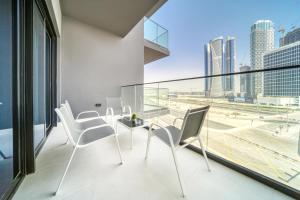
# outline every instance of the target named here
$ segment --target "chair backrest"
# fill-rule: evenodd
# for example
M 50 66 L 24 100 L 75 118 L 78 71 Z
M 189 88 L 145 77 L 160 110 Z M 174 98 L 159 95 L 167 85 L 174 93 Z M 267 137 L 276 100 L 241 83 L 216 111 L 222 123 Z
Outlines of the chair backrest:
M 107 108 L 113 108 L 114 114 L 122 114 L 122 112 L 123 106 L 121 97 L 106 97 L 106 102 Z
M 65 106 L 66 110 L 70 113 L 68 114 L 71 114 L 72 117 L 75 121 L 75 118 L 72 111 L 71 107 L 68 101 L 66 100 L 65 99 L 65 104 L 62 105 Z
M 208 111 L 210 106 L 209 105 L 204 107 L 193 109 L 191 109 L 187 111 L 183 121 L 182 128 L 181 127 L 182 134 L 180 142 L 181 141 L 183 141 L 189 138 L 199 136 L 205 117 Z
M 82 131 L 83 130 L 78 129 L 74 121 L 70 116 L 70 115 L 67 110 L 66 107 L 62 107 L 60 108 L 56 108 L 55 110 L 62 123 L 63 126 L 70 140 L 73 145 L 74 146 L 75 146 L 77 142 Z
M 61 107 L 64 107 L 66 111 L 66 116 L 68 116 L 72 122 L 73 125 L 76 129 L 81 130 L 81 127 L 79 123 L 77 122 L 76 121 L 73 114 L 70 106 L 67 100 L 66 103 L 61 105 Z

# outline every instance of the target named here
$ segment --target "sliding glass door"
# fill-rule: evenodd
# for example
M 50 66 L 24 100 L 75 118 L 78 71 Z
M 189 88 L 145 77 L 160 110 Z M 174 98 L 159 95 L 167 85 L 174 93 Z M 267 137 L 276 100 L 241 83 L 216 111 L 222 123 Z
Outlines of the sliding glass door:
M 46 47 L 45 58 L 46 64 L 45 62 L 46 76 L 45 92 L 46 102 L 46 111 L 45 109 L 46 115 L 45 121 L 46 123 L 46 131 L 50 130 L 52 123 L 52 107 L 53 109 L 52 102 L 52 97 L 51 92 L 53 88 L 52 85 L 53 84 L 52 77 L 52 71 L 51 73 L 52 65 L 52 40 L 50 35 L 47 31 L 46 33 L 45 42 Z
M 12 1 L 8 0 L 0 0 L 0 200 L 4 193 L 9 187 L 14 178 L 14 161 L 14 157 L 17 152 L 13 152 L 13 142 L 14 138 L 13 131 L 13 96 L 12 75 L 13 77 L 12 50 Z
M 34 146 L 36 150 L 45 137 L 46 123 L 46 111 L 45 113 L 46 107 L 45 89 L 46 81 L 46 54 L 45 56 L 46 48 L 46 41 L 45 24 L 43 18 L 37 6 L 34 2 L 33 13 L 33 112 L 34 134 Z
M 35 157 L 41 148 L 47 134 L 56 121 L 53 109 L 56 103 L 56 36 L 51 19 L 47 11 L 47 7 L 45 1 L 41 0 L 0 0 L 0 199 L 11 199 L 14 190 L 25 175 L 35 171 Z
M 52 126 L 52 109 L 53 111 L 52 93 L 53 87 L 52 62 L 53 54 L 52 56 L 53 41 L 45 20 L 40 11 L 36 3 L 34 3 L 33 12 L 33 102 L 34 136 L 34 145 L 36 150 L 38 150 L 40 145 L 46 137 L 46 133 Z

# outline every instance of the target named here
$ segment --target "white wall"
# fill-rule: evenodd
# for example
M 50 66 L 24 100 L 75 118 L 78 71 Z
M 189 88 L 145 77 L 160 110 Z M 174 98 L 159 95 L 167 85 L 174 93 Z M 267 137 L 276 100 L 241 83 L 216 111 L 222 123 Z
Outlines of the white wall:
M 46 0 L 46 4 L 48 8 L 48 10 L 50 14 L 52 21 L 54 25 L 55 30 L 58 36 L 58 38 L 61 34 L 61 24 L 62 16 L 60 4 L 59 0 Z
M 143 20 L 136 25 L 126 37 L 122 38 L 107 32 L 85 24 L 63 15 L 62 20 L 61 55 L 62 100 L 68 99 L 75 113 L 85 110 L 96 109 L 94 105 L 97 103 L 103 104 L 100 110 L 104 115 L 105 107 L 105 96 L 121 96 L 121 86 L 126 84 L 143 83 L 144 79 L 144 55 Z

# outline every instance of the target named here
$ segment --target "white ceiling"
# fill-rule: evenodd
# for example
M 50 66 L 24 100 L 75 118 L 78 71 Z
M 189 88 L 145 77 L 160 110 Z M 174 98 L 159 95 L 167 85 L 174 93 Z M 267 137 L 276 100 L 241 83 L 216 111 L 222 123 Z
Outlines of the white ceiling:
M 166 2 L 166 0 L 60 0 L 62 9 L 63 15 L 69 16 L 83 22 L 97 27 L 108 31 L 119 36 L 124 37 L 144 16 L 148 16 L 154 13 L 160 6 Z

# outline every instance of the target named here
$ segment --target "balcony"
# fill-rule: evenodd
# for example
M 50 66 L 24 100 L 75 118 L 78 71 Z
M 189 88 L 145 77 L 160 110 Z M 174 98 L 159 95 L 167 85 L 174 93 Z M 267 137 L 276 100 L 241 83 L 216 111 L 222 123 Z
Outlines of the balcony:
M 244 23 L 237 12 L 218 12 L 218 17 L 207 9 L 214 6 L 212 1 L 188 3 L 184 1 L 174 1 L 177 5 L 163 8 L 164 16 L 177 14 L 178 8 L 185 9 L 179 20 L 174 20 L 175 15 L 164 18 L 173 21 L 176 28 L 170 26 L 167 30 L 150 18 L 167 0 L 104 0 L 100 1 L 92 0 L 83 1 L 77 0 L 19 0 L 15 1 L 5 0 L 0 6 L 0 58 L 1 62 L 0 75 L 0 199 L 30 200 L 59 199 L 65 200 L 88 199 L 163 199 L 182 199 L 181 180 L 185 189 L 185 199 L 259 199 L 270 200 L 300 198 L 300 40 L 279 48 L 259 49 L 270 45 L 263 45 L 258 39 L 274 45 L 275 35 L 274 24 L 269 20 L 259 20 L 250 26 L 248 17 L 256 20 L 256 15 L 248 16 L 243 30 L 239 27 L 234 27 L 234 20 Z M 145 160 L 148 133 L 151 122 L 168 127 L 178 118 L 183 118 L 188 110 L 203 107 L 209 108 L 208 114 L 203 118 L 192 118 L 197 122 L 202 122 L 200 135 L 203 145 L 194 140 L 187 146 L 188 139 L 177 140 L 178 164 L 170 142 L 169 147 L 153 136 L 149 158 Z M 107 129 L 105 133 L 95 132 L 87 141 L 115 132 L 120 144 L 119 154 L 113 137 L 106 138 L 76 152 L 78 145 L 74 142 L 67 126 L 62 126 L 63 120 L 55 108 L 61 108 L 68 99 L 74 115 L 86 110 L 96 111 Z M 106 97 L 114 97 L 121 100 L 117 110 L 122 111 L 122 105 L 130 105 L 132 112 L 145 121 L 147 126 L 136 128 L 133 132 L 122 126 L 115 127 L 118 115 L 110 119 L 105 115 L 109 104 Z M 252 4 L 255 11 L 259 9 L 270 14 L 270 19 L 279 19 L 278 12 L 269 9 L 268 2 L 258 7 L 250 1 L 225 2 L 220 8 L 224 11 L 239 6 L 247 10 Z M 251 60 L 261 61 L 259 65 L 246 61 L 238 68 L 242 48 L 235 44 L 248 43 L 247 39 L 236 40 L 240 38 L 236 31 L 251 31 L 250 44 Z M 160 65 L 145 69 L 144 65 L 169 56 L 171 48 L 174 52 L 178 49 L 185 53 L 184 57 L 169 58 Z M 204 76 L 170 80 L 165 79 L 176 75 L 173 70 L 183 75 L 190 66 L 196 69 L 189 74 L 205 74 Z M 75 134 L 86 132 L 86 128 L 75 122 L 69 112 L 65 116 Z M 148 76 L 166 75 L 163 81 L 144 83 L 149 68 L 156 70 Z M 54 195 L 66 167 L 70 165 L 59 193 Z M 208 172 L 202 153 L 205 148 L 212 171 Z M 169 45 L 169 30 L 181 36 L 173 37 L 178 43 Z M 278 5 L 279 10 L 293 10 L 296 14 L 298 6 L 288 7 Z M 231 31 L 233 36 L 211 38 Z M 267 41 L 260 29 L 266 29 L 265 34 L 270 37 Z M 177 30 L 189 30 L 189 37 Z M 179 120 L 175 129 L 183 127 Z M 187 130 L 195 125 L 187 123 Z M 120 164 L 121 152 L 124 163 Z M 156 69 L 163 69 L 163 73 Z
M 270 180 L 296 191 L 300 188 L 298 138 L 300 123 L 300 111 L 297 99 L 287 101 L 278 96 L 275 100 L 276 104 L 267 104 L 251 96 L 246 86 L 256 77 L 265 76 L 268 72 L 250 72 L 240 74 L 205 77 L 168 81 L 127 86 L 121 88 L 122 98 L 126 105 L 130 105 L 135 113 L 149 123 L 155 122 L 165 126 L 172 124 L 173 120 L 178 117 L 183 117 L 187 109 L 210 105 L 211 107 L 201 132 L 201 136 L 209 155 L 212 172 L 207 171 L 202 156 L 197 153 L 200 147 L 197 141 L 178 154 L 180 162 L 187 195 L 187 199 L 239 199 L 247 197 L 247 199 L 289 199 L 291 198 L 269 187 L 224 166 L 234 168 L 239 167 L 239 171 L 249 176 L 250 172 L 255 174 L 257 179 L 266 184 L 270 184 Z M 118 165 L 118 158 L 113 139 L 107 139 L 79 152 L 76 156 L 67 176 L 61 194 L 56 198 L 63 199 L 119 199 L 123 198 L 134 199 L 148 198 L 153 199 L 180 199 L 180 189 L 177 183 L 169 149 L 155 138 L 151 148 L 149 160 L 144 160 L 148 132 L 145 128 L 136 129 L 134 133 L 133 149 L 130 148 L 130 136 L 127 129 L 119 126 L 119 138 L 125 162 L 122 166 Z M 60 123 L 52 132 L 37 160 L 37 172 L 27 177 L 13 199 L 48 199 L 54 192 L 72 150 L 72 144 L 65 145 L 66 137 L 64 130 Z M 230 92 L 216 93 L 204 86 L 209 82 L 216 82 L 229 77 L 235 81 L 242 80 L 240 87 L 235 86 Z M 276 72 L 282 74 L 295 69 L 281 69 Z
M 144 20 L 144 64 L 147 64 L 154 61 L 165 57 L 170 55 L 170 53 L 168 49 L 168 30 L 164 28 L 160 25 L 151 19 L 145 17 Z
M 55 199 L 76 200 L 87 199 L 91 200 L 95 199 L 150 199 L 164 200 L 169 199 L 182 199 L 180 196 L 180 189 L 176 177 L 176 173 L 171 155 L 170 149 L 154 138 L 153 139 L 148 161 L 144 160 L 147 137 L 147 131 L 143 128 L 135 130 L 134 135 L 133 150 L 130 149 L 130 136 L 127 129 L 119 127 L 120 134 L 119 138 L 124 160 L 124 165 L 118 165 L 119 159 L 113 138 L 109 138 L 95 144 L 86 149 L 80 150 L 74 158 L 73 163 L 63 185 L 61 193 L 57 197 L 52 197 L 72 151 L 72 145 L 64 145 L 66 138 L 63 128 L 60 125 L 53 130 L 46 143 L 37 160 L 37 169 L 36 173 L 26 177 L 13 199 L 18 200 L 28 199 L 32 200 Z M 247 199 L 256 199 L 258 193 L 261 199 L 284 200 L 290 198 L 268 187 L 232 170 L 214 161 L 210 160 L 212 171 L 208 173 L 203 157 L 187 149 L 179 152 L 178 157 L 181 164 L 182 174 L 187 191 L 187 195 L 186 199 L 196 200 L 201 199 L 224 199 L 237 200 L 247 197 Z
M 279 80 L 282 88 L 286 88 L 286 90 L 280 90 L 282 95 L 274 85 L 278 86 L 278 82 L 274 81 L 265 83 L 263 87 L 263 95 L 256 97 L 252 96 L 251 91 L 251 86 L 254 80 L 260 77 L 268 78 L 272 74 L 273 77 L 283 77 L 289 74 L 293 74 L 300 69 L 296 67 L 291 69 L 287 68 L 279 69 L 269 72 L 270 71 L 253 72 L 249 71 L 232 75 L 218 75 L 211 77 L 203 77 L 180 80 L 166 81 L 154 83 L 147 83 L 143 85 L 130 86 L 122 88 L 124 99 L 135 108 L 140 115 L 152 122 L 158 122 L 166 126 L 171 125 L 175 118 L 184 118 L 186 110 L 207 105 L 211 106 L 201 133 L 202 139 L 205 143 L 205 146 L 213 159 L 223 163 L 224 159 L 228 165 L 234 168 L 237 166 L 243 169 L 245 174 L 253 173 L 258 174 L 257 179 L 265 183 L 271 180 L 277 184 L 289 188 L 297 193 L 300 189 L 300 143 L 299 139 L 300 127 L 300 121 L 299 94 L 297 91 L 297 86 L 290 86 L 288 80 Z M 229 79 L 234 83 L 230 91 L 218 83 L 223 83 Z M 198 151 L 200 147 L 197 141 L 189 148 Z M 283 96 L 283 92 L 287 92 L 288 97 Z M 178 124 L 178 129 L 182 126 Z

